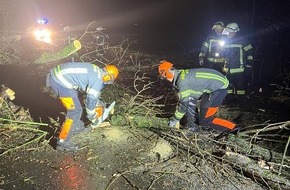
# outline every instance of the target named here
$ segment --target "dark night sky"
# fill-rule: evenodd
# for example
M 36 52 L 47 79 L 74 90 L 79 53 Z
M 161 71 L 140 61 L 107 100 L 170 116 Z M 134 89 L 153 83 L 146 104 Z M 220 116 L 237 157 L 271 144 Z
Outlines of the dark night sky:
M 38 17 L 47 17 L 50 21 L 51 25 L 59 26 L 61 24 L 68 25 L 75 30 L 84 31 L 88 23 L 92 21 L 97 21 L 100 26 L 107 28 L 107 32 L 113 36 L 121 38 L 125 36 L 137 41 L 146 49 L 158 49 L 165 51 L 175 50 L 190 51 L 199 51 L 199 47 L 205 38 L 214 22 L 221 20 L 227 23 L 235 21 L 240 25 L 240 35 L 246 35 L 252 40 L 257 40 L 265 31 L 274 30 L 277 25 L 281 31 L 289 28 L 289 22 L 290 2 L 283 0 L 245 0 L 241 1 L 223 0 L 136 0 L 37 0 L 22 0 L 13 5 L 10 9 L 14 25 L 20 30 L 24 29 L 35 22 Z

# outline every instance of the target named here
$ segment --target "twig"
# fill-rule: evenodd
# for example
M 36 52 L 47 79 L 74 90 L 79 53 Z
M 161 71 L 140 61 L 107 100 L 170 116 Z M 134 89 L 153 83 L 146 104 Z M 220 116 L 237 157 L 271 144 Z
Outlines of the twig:
M 163 174 L 154 179 L 151 183 L 147 190 L 150 190 L 154 183 L 165 175 L 165 173 L 163 173 Z
M 277 123 L 269 124 L 263 128 L 261 129 L 256 129 L 244 131 L 239 132 L 242 134 L 257 133 L 269 131 L 280 129 L 288 129 L 286 128 L 290 125 L 290 121 L 285 121 L 287 122 L 281 122 Z
M 0 156 L 3 156 L 4 154 L 8 154 L 7 153 L 12 151 L 15 150 L 19 149 L 30 144 L 39 140 L 47 135 L 47 134 L 45 131 L 44 134 L 40 135 L 40 136 L 26 143 L 21 145 L 14 148 L 9 149 L 0 154 Z
M 134 184 L 123 174 L 124 175 L 121 175 L 130 185 L 138 190 L 140 190 L 140 188 L 139 188 Z
M 25 124 L 32 125 L 36 125 L 47 126 L 50 124 L 43 123 L 33 122 L 23 121 L 9 120 L 11 119 L 0 118 L 0 120 L 5 121 L 7 121 L 13 123 Z
M 114 175 L 115 178 L 112 179 L 111 182 L 110 182 L 105 190 L 108 190 L 113 183 L 121 176 L 131 171 L 125 171 L 121 173 L 119 173 Z
M 249 143 L 250 145 L 251 146 L 253 139 L 257 138 L 257 136 L 258 136 L 260 132 L 272 130 L 287 128 L 290 124 L 290 121 L 286 121 L 288 122 L 284 122 L 283 125 L 279 125 L 282 123 L 279 123 L 277 127 L 276 125 L 278 124 L 273 124 L 268 125 L 265 127 L 256 131 L 256 134 L 254 134 Z
M 284 162 L 284 161 L 287 151 L 290 141 L 290 135 L 288 138 L 287 144 L 286 144 L 282 159 L 280 169 L 279 167 L 279 171 L 278 175 L 280 176 L 282 170 L 282 166 Z

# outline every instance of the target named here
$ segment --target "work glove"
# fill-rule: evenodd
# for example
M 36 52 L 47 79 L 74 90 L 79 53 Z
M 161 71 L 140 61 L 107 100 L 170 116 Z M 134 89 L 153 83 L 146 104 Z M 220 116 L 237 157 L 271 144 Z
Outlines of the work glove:
M 98 120 L 102 120 L 103 110 L 104 112 L 104 107 L 102 106 L 96 106 L 95 110 L 95 114 L 89 117 L 89 120 L 93 123 L 91 124 L 96 124 L 100 121 Z
M 168 127 L 172 128 L 179 129 L 180 125 L 179 119 L 178 121 L 176 118 L 172 118 L 168 123 Z
M 99 100 L 95 107 L 94 111 L 95 112 L 90 114 L 86 117 L 91 121 L 95 121 L 100 118 L 101 118 L 103 114 L 105 109 L 105 105 L 106 105 L 105 103 Z
M 97 117 L 98 114 L 95 112 L 90 114 L 87 113 L 87 119 L 91 121 L 93 123 L 97 122 L 100 117 Z
M 106 103 L 100 100 L 99 100 L 95 108 L 95 112 L 93 116 L 90 117 L 90 120 L 93 126 L 100 124 L 103 120 L 103 117 L 102 117 L 106 107 Z
M 199 57 L 199 65 L 202 66 L 204 65 L 204 58 L 203 57 Z
M 100 104 L 96 106 L 95 111 L 95 118 L 101 118 L 103 115 L 105 108 L 103 105 Z

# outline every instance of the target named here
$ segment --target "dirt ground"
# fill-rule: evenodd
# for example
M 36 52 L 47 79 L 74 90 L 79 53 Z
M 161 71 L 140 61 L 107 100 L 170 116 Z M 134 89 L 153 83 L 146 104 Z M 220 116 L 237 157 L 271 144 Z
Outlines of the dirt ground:
M 24 151 L 18 151 L 4 157 L 0 157 L 0 166 L 1 170 L 0 183 L 0 189 L 6 190 L 15 189 L 52 189 L 57 190 L 68 189 L 89 190 L 94 189 L 98 190 L 113 189 L 118 190 L 149 189 L 153 190 L 170 189 L 246 189 L 264 189 L 251 180 L 230 169 L 226 164 L 222 165 L 216 165 L 213 163 L 207 162 L 205 158 L 192 157 L 192 155 L 181 153 L 178 148 L 173 146 L 167 141 L 147 129 L 142 129 L 126 127 L 111 126 L 108 127 L 96 129 L 89 134 L 83 134 L 76 137 L 75 141 L 82 145 L 83 149 L 74 153 L 57 151 L 48 145 L 44 145 Z

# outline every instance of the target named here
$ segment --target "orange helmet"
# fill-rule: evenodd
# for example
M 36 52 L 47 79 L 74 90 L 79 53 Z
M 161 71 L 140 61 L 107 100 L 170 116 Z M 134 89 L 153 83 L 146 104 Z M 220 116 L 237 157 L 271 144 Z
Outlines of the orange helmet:
M 106 65 L 105 67 L 105 71 L 108 73 L 103 76 L 103 81 L 106 82 L 110 82 L 110 81 L 112 82 L 118 77 L 119 73 L 119 71 L 117 67 L 113 65 Z
M 173 67 L 173 64 L 165 60 L 164 60 L 160 62 L 162 64 L 160 64 L 158 69 L 160 76 L 169 80 L 173 79 L 173 75 L 170 71 L 170 69 L 174 68 Z

